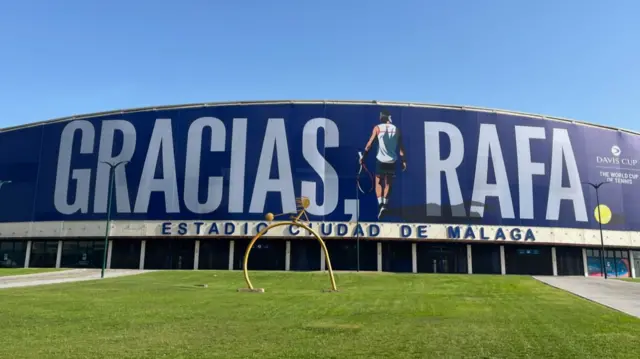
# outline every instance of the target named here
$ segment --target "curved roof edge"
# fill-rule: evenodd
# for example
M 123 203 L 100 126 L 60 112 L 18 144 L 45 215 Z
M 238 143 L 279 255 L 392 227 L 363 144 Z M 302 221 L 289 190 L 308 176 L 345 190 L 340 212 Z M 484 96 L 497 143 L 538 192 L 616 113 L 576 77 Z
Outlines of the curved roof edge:
M 217 102 L 197 103 L 187 104 L 143 107 L 119 110 L 115 110 L 76 115 L 69 116 L 14 126 L 0 129 L 0 133 L 48 124 L 113 115 L 152 111 L 170 110 L 194 108 L 226 106 L 253 105 L 284 104 L 332 104 L 355 105 L 376 105 L 399 106 L 431 108 L 488 112 L 499 114 L 516 116 L 570 123 L 583 125 L 624 132 L 640 136 L 640 132 L 582 121 L 565 118 L 507 110 L 496 109 L 472 106 L 433 104 L 410 102 L 384 101 L 370 100 L 372 101 L 343 100 L 257 100 L 255 101 L 239 101 Z

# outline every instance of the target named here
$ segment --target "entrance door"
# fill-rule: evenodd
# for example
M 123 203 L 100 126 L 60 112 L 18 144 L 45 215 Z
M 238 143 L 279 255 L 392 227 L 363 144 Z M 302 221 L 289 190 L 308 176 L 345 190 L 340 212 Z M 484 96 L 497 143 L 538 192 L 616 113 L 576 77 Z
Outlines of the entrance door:
M 193 269 L 194 261 L 195 240 L 191 239 L 161 239 L 155 239 L 153 240 L 148 240 L 146 244 L 145 263 L 145 268 L 150 269 Z
M 633 264 L 635 271 L 635 273 L 636 277 L 640 276 L 640 251 L 634 251 L 633 253 L 633 257 L 634 259 Z
M 111 268 L 116 269 L 135 269 L 139 268 L 140 255 L 141 249 L 141 239 L 125 238 L 117 238 L 113 240 Z
M 432 262 L 434 273 L 448 273 L 452 272 L 450 269 L 450 254 L 446 253 L 441 253 L 443 254 L 436 255 Z
M 452 264 L 454 260 L 453 256 L 451 252 L 447 250 L 439 249 L 441 250 L 433 251 L 428 257 L 428 264 L 430 264 L 431 273 L 449 273 L 453 272 L 452 268 Z
M 394 241 L 386 241 L 382 243 L 382 270 L 386 272 L 405 272 L 409 273 L 412 272 L 412 245 L 410 242 Z
M 629 261 L 628 251 L 624 250 L 605 250 L 606 256 L 605 261 L 607 273 L 608 277 L 630 277 L 631 273 L 630 267 L 631 263 Z
M 0 241 L 0 267 L 9 267 L 7 268 L 23 267 L 26 253 L 26 241 Z
M 103 241 L 71 240 L 64 240 L 61 255 L 61 266 L 64 268 L 99 268 L 103 265 L 105 245 Z
M 419 259 L 418 264 L 418 272 L 427 273 L 456 273 L 460 271 L 457 270 L 459 258 L 456 248 L 449 246 L 440 246 L 429 244 L 425 244 L 419 243 L 418 250 Z
M 505 258 L 506 274 L 527 275 L 553 275 L 553 265 L 552 260 L 551 247 L 541 246 L 525 246 L 520 244 L 518 245 L 505 245 Z

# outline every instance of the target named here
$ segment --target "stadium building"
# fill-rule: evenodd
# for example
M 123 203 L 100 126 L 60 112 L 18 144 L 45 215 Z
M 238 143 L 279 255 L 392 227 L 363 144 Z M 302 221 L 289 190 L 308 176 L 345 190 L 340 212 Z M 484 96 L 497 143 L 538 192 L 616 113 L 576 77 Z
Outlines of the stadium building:
M 396 103 L 324 101 L 276 101 L 202 104 L 126 110 L 71 117 L 0 130 L 0 267 L 101 267 L 106 248 L 106 268 L 183 269 L 241 269 L 244 252 L 251 238 L 268 224 L 264 213 L 285 214 L 273 220 L 283 220 L 296 211 L 296 198 L 309 198 L 309 224 L 325 238 L 334 269 L 426 273 L 474 273 L 599 276 L 629 277 L 640 271 L 640 135 L 629 131 L 556 118 L 478 108 Z M 324 269 L 326 261 L 318 243 L 307 232 L 284 225 L 270 231 L 254 245 L 249 262 L 249 269 L 310 271 Z

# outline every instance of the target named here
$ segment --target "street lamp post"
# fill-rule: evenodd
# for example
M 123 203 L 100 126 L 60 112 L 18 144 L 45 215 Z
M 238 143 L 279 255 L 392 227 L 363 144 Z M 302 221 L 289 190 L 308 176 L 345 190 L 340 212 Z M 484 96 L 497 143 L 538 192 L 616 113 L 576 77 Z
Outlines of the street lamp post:
M 586 182 L 583 184 L 587 184 L 595 189 L 597 202 L 597 212 L 599 228 L 601 243 L 601 267 L 604 272 L 604 278 L 607 279 L 608 277 L 605 259 L 605 252 L 603 235 L 602 224 L 602 220 L 600 204 L 599 197 L 599 190 L 602 185 L 609 183 L 610 182 L 602 182 L 596 183 Z
M 107 258 L 108 244 L 108 240 L 110 232 L 111 211 L 112 195 L 113 190 L 114 182 L 115 169 L 119 166 L 127 163 L 130 161 L 122 161 L 115 164 L 103 161 L 101 163 L 108 165 L 110 169 L 109 172 L 109 185 L 107 202 L 106 225 L 104 244 L 104 249 L 102 265 L 101 274 L 101 278 L 104 278 L 105 271 Z

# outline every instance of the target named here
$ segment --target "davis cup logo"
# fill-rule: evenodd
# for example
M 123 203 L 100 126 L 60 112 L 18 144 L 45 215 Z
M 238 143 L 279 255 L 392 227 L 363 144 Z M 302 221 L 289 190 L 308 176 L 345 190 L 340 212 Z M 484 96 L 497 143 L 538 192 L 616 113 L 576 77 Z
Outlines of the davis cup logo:
M 615 146 L 612 146 L 611 151 L 612 155 L 617 157 L 620 156 L 621 152 L 621 150 L 617 145 L 613 145 Z

